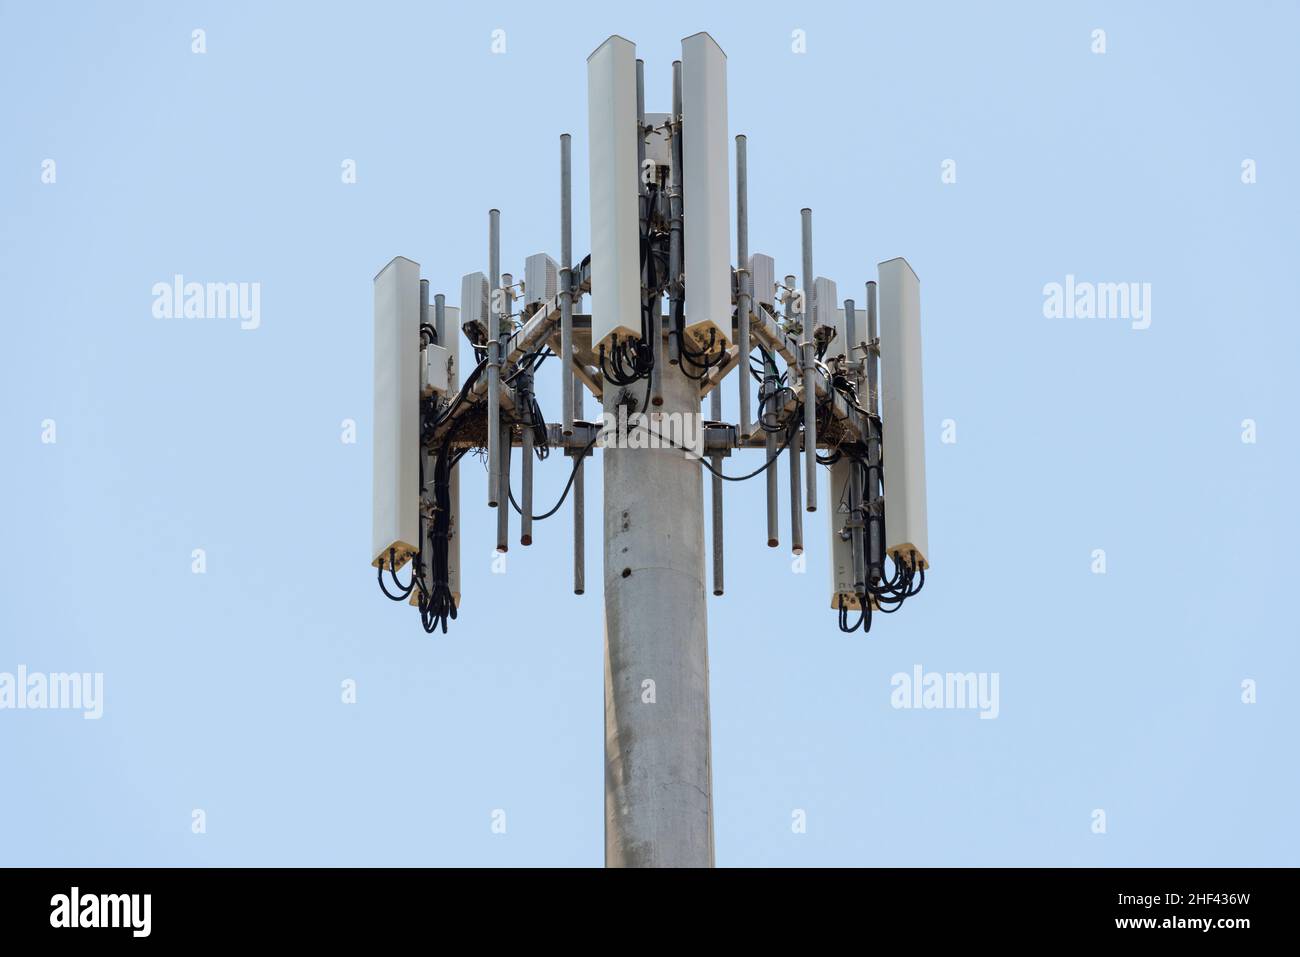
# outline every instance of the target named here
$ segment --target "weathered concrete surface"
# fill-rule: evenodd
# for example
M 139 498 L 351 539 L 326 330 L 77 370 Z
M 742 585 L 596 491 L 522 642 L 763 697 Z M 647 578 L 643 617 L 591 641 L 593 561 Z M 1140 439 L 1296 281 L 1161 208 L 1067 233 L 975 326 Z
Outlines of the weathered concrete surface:
M 606 866 L 712 867 L 713 843 L 702 467 L 677 449 L 604 449 L 605 738 L 606 756 Z M 698 413 L 698 385 L 665 361 L 662 368 L 663 406 L 655 411 Z M 616 415 L 620 388 L 606 388 L 605 411 Z M 627 388 L 638 404 L 646 394 L 643 383 Z

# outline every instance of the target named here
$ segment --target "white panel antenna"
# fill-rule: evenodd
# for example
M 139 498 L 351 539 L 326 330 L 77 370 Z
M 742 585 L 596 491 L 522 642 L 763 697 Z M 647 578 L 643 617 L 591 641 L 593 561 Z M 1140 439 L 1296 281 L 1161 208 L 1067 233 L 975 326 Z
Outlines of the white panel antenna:
M 774 258 L 765 254 L 757 253 L 751 255 L 749 263 L 750 285 L 754 303 L 765 306 L 771 311 L 775 310 L 776 295 L 775 290 L 777 279 Z
M 428 344 L 423 351 L 425 360 L 424 390 L 426 395 L 446 395 L 448 390 L 449 377 L 452 358 L 449 350 L 435 344 Z
M 922 568 L 928 567 L 928 549 L 919 291 L 919 280 L 904 258 L 896 258 L 879 264 L 879 331 L 882 372 L 883 453 L 886 551 L 897 559 L 909 560 L 909 552 L 915 551 Z
M 714 351 L 729 344 L 732 334 L 732 288 L 730 250 L 729 147 L 726 90 L 726 55 L 708 33 L 699 33 L 682 40 L 683 192 L 685 303 L 685 331 L 697 349 Z
M 827 335 L 836 334 L 838 341 L 842 341 L 843 329 L 836 330 L 838 302 L 837 286 L 834 281 L 823 277 L 815 277 L 811 306 L 813 332 L 823 328 Z
M 481 272 L 474 272 L 463 277 L 461 287 L 461 304 L 459 308 L 462 327 L 470 341 L 476 344 L 487 342 L 488 327 L 489 283 L 485 274 Z
M 842 607 L 855 610 L 860 608 L 860 599 L 856 592 L 852 541 L 841 533 L 850 517 L 848 488 L 853 464 L 846 459 L 841 459 L 830 465 L 829 486 L 829 500 L 827 509 L 830 552 L 830 607 L 837 610 Z
M 612 36 L 588 57 L 588 76 L 591 249 L 591 295 L 592 349 L 611 344 L 613 337 L 641 338 L 641 288 L 636 79 L 635 45 L 622 37 Z
M 420 265 L 403 257 L 396 257 L 374 278 L 374 330 L 373 491 L 372 566 L 401 568 L 418 549 L 419 528 L 420 380 Z
M 526 257 L 525 266 L 524 304 L 527 306 L 540 305 L 554 299 L 558 291 L 558 269 L 556 261 L 543 252 Z

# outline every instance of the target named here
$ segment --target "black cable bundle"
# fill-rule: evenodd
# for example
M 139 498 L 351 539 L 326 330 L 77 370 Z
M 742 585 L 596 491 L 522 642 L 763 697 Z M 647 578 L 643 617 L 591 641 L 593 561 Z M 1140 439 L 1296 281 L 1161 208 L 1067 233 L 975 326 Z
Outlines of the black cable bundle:
M 455 435 L 470 418 L 465 415 L 446 435 L 435 459 L 434 478 L 434 503 L 433 522 L 428 534 L 431 594 L 425 594 L 422 577 L 415 580 L 421 593 L 419 603 L 424 630 L 429 634 L 439 627 L 446 634 L 448 621 L 457 618 L 457 607 L 450 589 L 449 543 L 451 514 L 450 501 L 450 478 L 453 468 L 468 451 L 468 447 L 457 450 L 450 445 Z
M 683 301 L 678 299 L 673 302 L 673 334 L 677 337 L 681 369 L 687 377 L 697 381 L 703 381 L 714 367 L 721 363 L 726 353 L 725 348 L 717 347 L 717 327 L 710 328 L 708 342 L 704 349 L 696 350 L 689 346 L 685 331 L 683 308 Z M 697 373 L 690 371 L 687 366 L 700 371 Z
M 859 595 L 860 613 L 857 622 L 849 623 L 849 609 L 844 603 L 843 595 L 840 595 L 837 603 L 839 619 L 839 627 L 840 631 L 847 634 L 856 631 L 860 628 L 864 633 L 869 633 L 872 621 L 872 609 L 869 599 Z
M 531 428 L 533 435 L 533 446 L 536 457 L 541 461 L 549 456 L 549 437 L 544 416 L 532 387 L 532 379 L 546 358 L 555 355 L 549 349 L 544 348 L 535 352 L 527 354 L 520 359 L 516 368 L 504 381 L 508 384 L 526 372 L 529 375 L 519 390 L 520 398 L 527 406 L 529 410 L 527 422 L 521 423 L 524 427 Z
M 406 600 L 415 586 L 416 576 L 416 570 L 413 565 L 413 577 L 410 583 L 403 585 L 396 575 L 396 548 L 389 548 L 387 567 L 390 571 L 390 576 L 399 593 L 395 595 L 389 592 L 384 581 L 384 563 L 381 561 L 378 567 L 378 582 L 382 592 L 391 600 L 399 602 Z
M 392 581 L 398 590 L 397 594 L 390 592 L 384 581 L 384 563 L 378 567 L 379 585 L 385 596 L 394 601 L 405 601 L 416 591 L 424 630 L 431 634 L 440 624 L 444 634 L 447 630 L 447 620 L 456 618 L 456 605 L 449 588 L 450 480 L 451 470 L 468 451 L 468 447 L 457 450 L 452 449 L 452 440 L 471 417 L 465 414 L 444 437 L 435 461 L 433 523 L 426 536 L 424 508 L 420 509 L 418 532 L 419 548 L 412 557 L 412 578 L 404 586 L 397 577 L 395 568 L 396 550 L 390 548 L 387 565 Z M 487 364 L 482 359 L 471 372 L 457 394 L 439 415 L 432 414 L 432 400 L 422 416 L 421 450 L 419 454 L 419 488 L 425 489 L 425 454 L 422 446 L 431 441 L 437 430 L 467 399 Z M 425 576 L 427 562 L 429 567 L 432 593 L 426 591 Z M 426 324 L 421 330 L 423 335 L 432 334 L 432 327 Z
M 652 222 L 659 189 L 658 184 L 649 184 L 642 200 L 646 214 L 642 219 L 639 240 L 639 253 L 643 287 L 646 292 L 642 295 L 639 339 L 621 339 L 615 334 L 607 356 L 606 346 L 602 344 L 599 351 L 599 364 L 606 381 L 621 387 L 630 385 L 642 378 L 650 376 L 654 364 L 653 337 L 655 333 L 651 300 L 660 293 L 662 279 L 659 261 L 665 256 L 652 239 Z
M 915 551 L 909 551 L 905 559 L 899 554 L 885 555 L 885 524 L 883 512 L 872 508 L 868 504 L 874 489 L 878 486 L 883 497 L 883 472 L 880 464 L 870 464 L 863 454 L 863 446 L 837 450 L 833 460 L 838 460 L 841 454 L 849 456 L 855 469 L 859 470 L 863 499 L 854 517 L 863 522 L 866 532 L 864 546 L 868 563 L 868 581 L 866 594 L 859 595 L 862 610 L 859 619 L 851 625 L 841 597 L 838 608 L 841 631 L 849 633 L 860 628 L 869 633 L 872 619 L 872 600 L 880 613 L 891 614 L 899 610 L 907 599 L 920 593 L 924 585 L 925 571 Z M 885 563 L 888 559 L 893 565 L 893 571 L 886 577 Z M 870 560 L 873 552 L 882 556 L 877 563 Z M 871 440 L 879 443 L 878 436 Z M 873 477 L 878 485 L 872 485 Z

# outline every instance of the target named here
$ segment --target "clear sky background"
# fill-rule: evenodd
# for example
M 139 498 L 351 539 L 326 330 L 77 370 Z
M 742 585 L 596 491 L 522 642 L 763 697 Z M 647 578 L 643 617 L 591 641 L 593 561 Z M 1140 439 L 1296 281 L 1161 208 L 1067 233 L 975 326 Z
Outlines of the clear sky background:
M 749 134 L 750 249 L 775 255 L 780 273 L 798 271 L 799 207 L 813 207 L 816 270 L 856 297 L 879 261 L 905 255 L 922 280 L 931 571 L 924 593 L 864 636 L 842 637 L 827 602 L 825 515 L 809 516 L 807 574 L 792 574 L 783 477 L 781 550 L 765 547 L 761 480 L 727 488 L 727 595 L 709 599 L 716 852 L 719 865 L 1299 865 L 1296 557 L 1298 173 L 1296 3 L 750 4 L 565 5 L 511 4 L 29 4 L 0 4 L 0 268 L 7 340 L 0 354 L 3 544 L 0 554 L 0 670 L 104 672 L 103 719 L 62 711 L 0 711 L 0 864 L 208 864 L 599 865 L 603 860 L 602 597 L 571 595 L 568 506 L 492 576 L 493 515 L 482 503 L 482 469 L 465 461 L 463 609 L 449 636 L 424 636 L 415 612 L 379 596 L 370 562 L 372 277 L 393 255 L 408 255 L 455 304 L 462 274 L 487 267 L 487 209 L 502 209 L 504 267 L 521 276 L 526 254 L 559 250 L 558 134 L 574 134 L 575 254 L 588 251 L 585 57 L 612 32 L 631 38 L 647 63 L 648 109 L 666 110 L 680 38 L 707 29 L 729 54 L 730 132 Z M 891 708 L 890 675 L 914 667 L 1000 674 L 1000 716 Z M 261 283 L 261 325 L 153 318 L 151 287 L 179 273 L 197 281 Z M 1152 324 L 1043 317 L 1043 286 L 1066 278 L 1151 284 Z M 600 582 L 600 469 L 588 483 L 588 579 Z M 568 469 L 558 457 L 539 467 L 538 507 L 553 503 Z M 559 417 L 555 369 L 540 382 L 545 412 Z M 733 474 L 760 464 L 751 451 L 727 460 Z M 345 418 L 359 423 L 356 445 L 339 440 Z M 191 574 L 193 549 L 206 549 L 207 574 Z M 357 704 L 340 703 L 343 680 L 357 681 Z M 206 29 L 206 54 L 191 53 L 193 29 Z M 493 810 L 507 811 L 507 833 L 491 833 Z M 206 811 L 207 833 L 191 833 L 192 810 Z M 1257 704 L 1242 703 L 1243 680 L 1257 681 Z M 57 422 L 57 443 L 41 443 L 44 419 Z M 57 182 L 41 183 L 43 160 L 56 160 Z M 345 159 L 356 160 L 357 183 L 340 182 Z M 956 443 L 939 441 L 944 419 L 956 421 Z

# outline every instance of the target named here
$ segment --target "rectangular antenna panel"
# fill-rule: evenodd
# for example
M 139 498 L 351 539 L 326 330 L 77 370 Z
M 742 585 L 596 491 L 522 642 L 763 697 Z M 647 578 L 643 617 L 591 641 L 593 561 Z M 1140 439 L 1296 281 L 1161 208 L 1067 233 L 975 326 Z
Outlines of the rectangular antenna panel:
M 525 265 L 524 305 L 539 305 L 554 299 L 558 291 L 558 267 L 556 261 L 543 252 L 527 257 Z
M 423 351 L 425 359 L 425 369 L 424 386 L 428 394 L 447 395 L 448 388 L 451 354 L 449 350 L 435 344 L 428 344 Z
M 827 509 L 830 559 L 830 575 L 831 579 L 830 602 L 832 609 L 838 609 L 842 598 L 845 608 L 860 609 L 860 602 L 854 588 L 854 572 L 851 540 L 844 539 L 841 533 L 851 514 L 849 508 L 849 481 L 851 473 L 851 464 L 848 458 L 842 458 L 829 467 L 829 505 Z
M 750 275 L 750 287 L 754 303 L 766 306 L 770 312 L 775 310 L 775 287 L 777 282 L 774 259 L 766 254 L 756 253 L 751 255 L 748 267 Z
M 839 304 L 837 300 L 837 287 L 835 281 L 822 277 L 815 277 L 812 295 L 811 312 L 813 317 L 812 328 L 814 332 L 819 328 L 836 329 L 837 308 Z M 843 330 L 835 330 L 842 335 Z
M 852 517 L 849 507 L 849 483 L 851 475 L 851 464 L 848 458 L 842 458 L 829 467 L 829 496 L 830 506 L 827 510 L 830 552 L 830 604 L 832 609 L 839 610 L 841 598 L 845 607 L 854 610 L 861 609 L 861 601 L 855 590 L 852 540 L 841 535 L 847 521 Z M 864 574 L 866 558 L 867 538 L 864 531 Z M 868 599 L 873 609 L 880 607 L 873 597 Z
M 924 568 L 928 566 L 928 546 L 919 293 L 919 280 L 904 258 L 896 258 L 879 264 L 879 335 L 880 339 L 886 550 L 889 554 L 906 559 L 915 550 Z
M 589 163 L 591 238 L 591 334 L 593 351 L 611 343 L 613 337 L 640 339 L 641 332 L 641 285 L 636 82 L 635 45 L 620 36 L 611 36 L 588 59 Z
M 474 272 L 463 277 L 461 287 L 461 304 L 459 308 L 461 323 L 467 337 L 476 344 L 486 342 L 488 330 L 489 284 L 486 275 L 481 272 Z
M 446 317 L 446 334 L 449 342 L 435 344 L 441 350 L 437 359 L 431 350 L 436 346 L 426 346 L 421 381 L 422 395 L 444 394 L 448 392 L 450 379 L 454 371 L 456 338 L 455 331 L 459 323 L 459 308 L 450 306 L 444 306 Z M 431 302 L 427 304 L 424 316 L 424 324 L 436 329 L 436 305 Z
M 722 348 L 729 344 L 732 327 L 732 276 L 730 253 L 729 145 L 727 116 L 726 55 L 708 33 L 698 33 L 682 41 L 683 206 L 685 298 L 684 309 L 686 333 L 698 350 Z
M 418 533 L 420 426 L 420 265 L 403 257 L 394 258 L 374 279 L 374 354 L 372 566 L 387 565 L 390 550 L 395 550 L 395 566 L 400 569 L 418 548 Z

